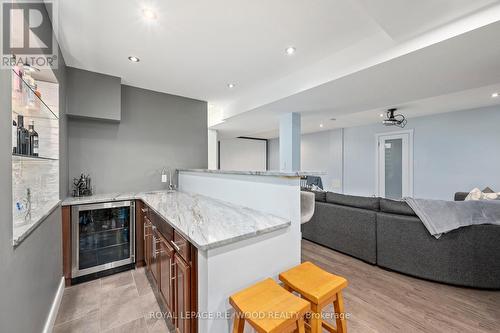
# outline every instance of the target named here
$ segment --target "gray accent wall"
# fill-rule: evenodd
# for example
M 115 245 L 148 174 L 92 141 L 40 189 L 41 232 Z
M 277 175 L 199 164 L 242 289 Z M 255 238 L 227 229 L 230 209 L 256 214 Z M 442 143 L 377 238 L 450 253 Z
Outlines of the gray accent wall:
M 74 118 L 68 118 L 69 166 L 70 186 L 73 177 L 77 177 L 81 172 L 90 173 L 93 180 L 95 193 L 103 193 L 127 191 L 142 191 L 163 189 L 167 186 L 161 183 L 161 171 L 163 167 L 180 168 L 207 168 L 207 102 L 121 85 L 121 96 L 122 115 L 120 123 Z
M 414 129 L 414 197 L 451 200 L 456 191 L 469 191 L 475 187 L 483 188 L 489 186 L 496 191 L 500 191 L 500 174 L 499 170 L 500 160 L 500 106 L 432 115 L 409 119 L 406 129 Z M 375 134 L 388 133 L 402 129 L 391 127 L 386 127 L 381 124 L 369 125 L 315 133 L 303 135 L 301 145 L 302 153 L 302 169 L 306 171 L 326 171 L 328 175 L 322 176 L 325 188 L 332 191 L 356 195 L 372 196 L 376 194 L 375 169 L 376 165 L 375 142 Z M 278 139 L 269 141 L 269 164 L 271 169 L 279 168 L 279 151 Z
M 68 116 L 84 117 L 89 118 L 102 119 L 112 121 L 121 121 L 121 78 L 70 67 L 67 67 Z
M 9 71 L 1 69 L 0 74 L 0 118 L 0 181 L 0 246 L 0 332 L 12 332 L 35 333 L 41 332 L 45 323 L 62 277 L 61 210 L 57 209 L 47 218 L 15 249 L 12 245 L 12 199 L 11 190 L 12 186 L 11 129 L 11 118 L 11 75 Z M 54 72 L 60 83 L 60 144 L 61 188 L 67 188 L 67 173 L 65 99 L 65 63 L 59 50 L 59 69 Z M 60 196 L 65 197 L 66 191 L 62 191 Z

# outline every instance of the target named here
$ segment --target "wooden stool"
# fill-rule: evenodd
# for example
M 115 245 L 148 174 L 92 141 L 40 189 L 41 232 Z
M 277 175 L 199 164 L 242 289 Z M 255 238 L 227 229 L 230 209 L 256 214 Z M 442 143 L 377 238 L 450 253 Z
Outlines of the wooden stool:
M 345 278 L 328 273 L 310 262 L 306 262 L 280 274 L 279 279 L 284 283 L 287 290 L 299 293 L 302 297 L 310 302 L 312 306 L 312 314 L 310 324 L 312 333 L 321 333 L 323 327 L 330 332 L 347 333 L 344 304 L 341 290 L 348 286 L 348 282 Z M 336 328 L 322 320 L 322 309 L 333 302 L 335 314 L 336 324 Z
M 245 320 L 259 333 L 284 332 L 292 332 L 296 330 L 300 333 L 305 333 L 304 319 L 304 315 L 310 311 L 310 303 L 290 293 L 280 286 L 273 280 L 269 278 L 256 284 L 233 295 L 228 299 L 235 310 L 235 315 L 233 329 L 233 333 L 242 333 L 244 329 Z

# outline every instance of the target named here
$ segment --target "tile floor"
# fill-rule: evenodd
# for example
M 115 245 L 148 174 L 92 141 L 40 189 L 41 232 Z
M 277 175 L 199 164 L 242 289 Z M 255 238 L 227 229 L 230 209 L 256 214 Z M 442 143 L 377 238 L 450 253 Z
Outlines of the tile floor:
M 63 297 L 55 324 L 53 333 L 94 333 L 98 332 L 143 333 L 169 332 L 165 321 L 151 316 L 151 313 L 161 311 L 146 276 L 143 268 L 121 273 L 70 287 L 65 289 Z

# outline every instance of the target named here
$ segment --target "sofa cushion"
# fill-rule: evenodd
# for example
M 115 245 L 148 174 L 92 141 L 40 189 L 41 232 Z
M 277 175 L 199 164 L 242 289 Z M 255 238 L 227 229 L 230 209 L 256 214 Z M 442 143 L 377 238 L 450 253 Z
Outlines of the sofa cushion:
M 310 221 L 301 225 L 302 229 L 302 237 L 306 239 L 373 264 L 376 264 L 376 216 L 378 212 L 369 210 L 320 202 L 316 202 L 314 216 Z
M 347 195 L 330 192 L 327 192 L 326 197 L 326 202 L 341 205 L 353 207 L 357 208 L 366 209 L 377 211 L 380 209 L 380 198 L 376 197 L 367 197 Z
M 380 201 L 380 210 L 383 212 L 394 214 L 413 216 L 417 216 L 413 210 L 406 202 L 387 199 L 381 198 Z

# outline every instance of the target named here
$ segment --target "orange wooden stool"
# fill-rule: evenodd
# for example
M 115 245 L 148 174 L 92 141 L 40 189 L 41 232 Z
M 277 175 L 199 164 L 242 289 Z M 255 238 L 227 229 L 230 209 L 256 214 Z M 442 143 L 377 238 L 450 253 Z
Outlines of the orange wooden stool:
M 296 292 L 311 303 L 312 313 L 310 324 L 312 333 L 321 333 L 323 327 L 330 332 L 347 333 L 344 304 L 342 293 L 342 289 L 347 288 L 348 282 L 345 278 L 328 273 L 310 262 L 306 262 L 280 274 L 279 279 L 284 283 L 287 290 Z M 333 302 L 335 314 L 336 328 L 322 320 L 322 309 Z
M 262 333 L 294 332 L 305 333 L 304 315 L 310 311 L 310 303 L 290 293 L 278 285 L 274 280 L 269 278 L 256 284 L 233 295 L 228 299 L 235 310 L 235 315 L 233 327 L 233 333 L 243 333 L 245 321 L 249 323 L 257 332 Z

